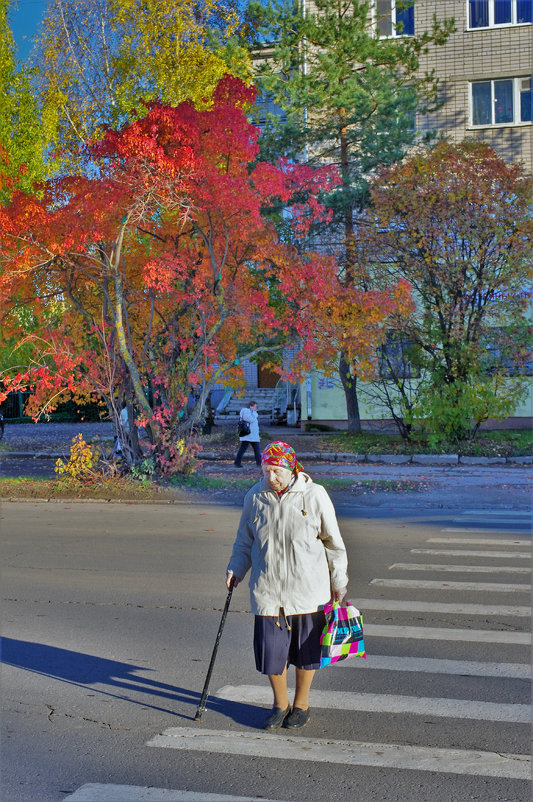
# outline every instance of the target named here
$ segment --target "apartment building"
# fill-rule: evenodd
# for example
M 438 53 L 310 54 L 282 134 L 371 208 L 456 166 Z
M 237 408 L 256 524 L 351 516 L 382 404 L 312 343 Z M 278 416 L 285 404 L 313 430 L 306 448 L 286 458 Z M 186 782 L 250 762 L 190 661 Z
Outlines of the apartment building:
M 439 80 L 441 108 L 433 114 L 418 117 L 416 124 L 419 131 L 436 131 L 454 143 L 472 137 L 487 142 L 506 160 L 521 162 L 529 173 L 533 171 L 533 0 L 418 0 L 408 9 L 403 8 L 401 0 L 375 0 L 374 23 L 381 36 L 409 36 L 431 29 L 433 15 L 439 20 L 454 17 L 455 31 L 444 45 L 430 48 L 421 60 L 421 71 L 435 73 Z M 302 422 L 308 418 L 335 426 L 345 426 L 346 410 L 344 395 L 337 379 L 324 377 L 319 371 L 312 371 L 302 389 Z M 515 410 L 507 425 L 528 427 L 533 420 L 533 386 L 528 396 Z M 360 412 L 363 420 L 378 422 L 387 413 L 368 401 L 363 392 L 360 396 Z M 306 0 L 310 8 L 313 0 Z
M 506 160 L 521 162 L 529 172 L 533 172 L 533 77 L 533 0 L 417 0 L 407 8 L 402 0 L 374 0 L 371 23 L 381 36 L 392 37 L 412 36 L 431 29 L 434 15 L 439 20 L 454 18 L 455 31 L 444 45 L 432 47 L 421 58 L 421 72 L 433 72 L 439 78 L 440 108 L 432 114 L 417 117 L 416 124 L 418 132 L 435 131 L 454 143 L 472 137 L 487 142 Z M 318 371 L 312 371 L 301 391 L 302 406 L 301 420 L 309 418 L 342 427 L 347 418 L 344 394 L 337 379 L 325 377 Z M 515 425 L 526 425 L 533 420 L 533 388 L 528 397 L 515 411 Z M 385 412 L 366 400 L 363 392 L 360 398 L 362 419 L 378 421 Z M 284 114 L 269 98 L 264 98 L 262 105 L 265 112 Z M 247 376 L 247 387 L 252 388 L 262 385 L 254 376 Z M 304 11 L 313 11 L 313 0 L 300 0 Z M 258 61 L 270 57 L 267 46 L 258 56 Z
M 422 59 L 421 70 L 434 71 L 440 81 L 440 98 L 444 102 L 439 112 L 417 119 L 418 130 L 435 129 L 455 143 L 467 138 L 481 139 L 494 147 L 505 160 L 521 162 L 529 172 L 533 171 L 533 86 L 533 0 L 417 0 L 412 11 L 412 32 L 418 32 L 430 28 L 433 14 L 439 19 L 454 17 L 456 30 L 445 45 L 432 49 Z M 381 12 L 387 5 L 393 21 L 398 0 L 376 0 Z
M 521 161 L 529 172 L 533 170 L 532 82 L 533 70 L 533 0 L 417 0 L 407 8 L 403 7 L 406 0 L 373 0 L 373 22 L 380 36 L 411 36 L 431 29 L 434 15 L 439 20 L 454 18 L 456 30 L 444 45 L 433 47 L 421 58 L 421 72 L 434 72 L 439 79 L 441 107 L 439 112 L 417 118 L 417 129 L 437 131 L 456 143 L 468 137 L 481 139 L 494 147 L 506 160 Z M 313 11 L 313 0 L 301 0 L 304 10 Z

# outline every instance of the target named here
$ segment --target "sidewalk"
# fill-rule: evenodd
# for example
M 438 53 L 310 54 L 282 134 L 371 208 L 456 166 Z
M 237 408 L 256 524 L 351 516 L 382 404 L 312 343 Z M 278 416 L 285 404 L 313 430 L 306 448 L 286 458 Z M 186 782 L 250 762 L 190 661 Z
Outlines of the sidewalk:
M 55 459 L 68 455 L 72 439 L 81 430 L 86 440 L 97 438 L 113 441 L 113 430 L 110 422 L 83 423 L 61 423 L 11 424 L 7 421 L 0 458 L 42 458 Z M 533 465 L 533 455 L 517 457 L 465 457 L 454 454 L 429 455 L 425 454 L 410 455 L 388 454 L 361 454 L 334 452 L 297 451 L 299 461 L 355 465 L 361 464 L 374 465 L 437 467 L 478 466 L 497 466 L 524 467 Z M 293 428 L 268 426 L 268 431 L 273 439 L 282 439 L 290 441 L 292 435 L 300 434 L 299 430 Z M 213 451 L 199 453 L 199 459 L 206 462 L 228 462 L 228 457 Z M 253 456 L 250 451 L 242 458 L 247 462 L 253 463 Z
M 510 485 L 527 490 L 533 482 L 533 474 L 527 465 L 513 466 L 509 464 L 485 465 L 467 465 L 459 464 L 427 465 L 411 463 L 394 464 L 358 463 L 344 461 L 338 462 L 328 462 L 320 459 L 320 455 L 315 455 L 315 460 L 309 460 L 309 455 L 299 454 L 298 457 L 307 472 L 314 478 L 344 479 L 377 480 L 406 480 L 416 482 L 425 482 L 462 487 L 484 485 Z M 205 475 L 222 475 L 230 477 L 259 477 L 260 469 L 251 460 L 240 469 L 236 468 L 231 461 L 205 461 L 202 466 L 201 472 Z
M 10 423 L 8 419 L 5 423 L 5 430 L 1 445 L 0 457 L 15 454 L 19 456 L 32 456 L 42 455 L 50 457 L 56 457 L 68 453 L 73 437 L 81 431 L 85 439 L 90 440 L 96 437 L 113 441 L 113 430 L 111 422 L 65 423 L 40 423 L 36 424 Z

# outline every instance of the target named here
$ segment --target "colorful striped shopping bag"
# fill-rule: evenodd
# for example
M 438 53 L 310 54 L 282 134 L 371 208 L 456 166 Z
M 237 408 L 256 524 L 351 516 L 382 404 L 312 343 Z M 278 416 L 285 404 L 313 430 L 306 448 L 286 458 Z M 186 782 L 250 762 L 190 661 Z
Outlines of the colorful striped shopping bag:
M 320 639 L 321 647 L 321 657 L 320 668 L 324 667 L 344 659 L 355 656 L 367 658 L 363 636 L 363 617 L 359 610 L 348 601 L 328 603 L 323 607 L 326 618 L 326 623 Z

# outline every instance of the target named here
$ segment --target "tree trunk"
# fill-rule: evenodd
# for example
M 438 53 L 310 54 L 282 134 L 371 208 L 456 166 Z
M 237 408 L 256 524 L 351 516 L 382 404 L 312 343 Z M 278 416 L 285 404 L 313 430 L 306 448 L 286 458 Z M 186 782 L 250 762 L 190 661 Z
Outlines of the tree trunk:
M 339 363 L 339 371 L 342 384 L 345 392 L 348 427 L 349 434 L 357 434 L 362 432 L 357 391 L 357 375 L 353 375 L 350 366 L 341 352 Z M 344 275 L 343 280 L 346 285 L 353 285 L 355 281 L 355 235 L 353 221 L 353 209 L 347 198 L 345 202 L 344 219 L 344 240 L 345 256 Z M 349 153 L 345 122 L 345 112 L 343 108 L 339 110 L 341 124 L 340 140 L 341 173 L 343 188 L 348 195 L 350 185 L 349 164 Z
M 345 394 L 346 402 L 348 425 L 348 432 L 351 434 L 358 434 L 362 432 L 359 408 L 357 392 L 357 375 L 351 375 L 350 366 L 341 352 L 339 363 L 339 371 Z
M 355 263 L 356 259 L 355 246 L 355 234 L 353 220 L 353 209 L 350 194 L 351 185 L 350 176 L 350 162 L 349 147 L 347 138 L 346 119 L 345 111 L 342 107 L 339 111 L 339 116 L 341 124 L 339 140 L 340 148 L 340 160 L 342 187 L 345 195 L 344 208 L 344 248 L 345 250 L 344 281 L 347 285 L 353 285 L 355 281 Z

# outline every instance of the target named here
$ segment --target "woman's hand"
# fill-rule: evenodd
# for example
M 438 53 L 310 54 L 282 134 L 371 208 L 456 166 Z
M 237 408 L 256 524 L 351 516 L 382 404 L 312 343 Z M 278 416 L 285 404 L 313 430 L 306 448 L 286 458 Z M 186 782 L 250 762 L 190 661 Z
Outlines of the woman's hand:
M 231 582 L 232 578 L 233 580 L 233 587 L 235 587 L 240 583 L 241 579 L 235 576 L 233 572 L 234 571 L 228 570 L 226 574 L 226 585 L 229 590 Z
M 342 589 L 333 590 L 332 600 L 335 602 L 342 602 L 342 601 L 346 596 L 347 592 L 347 588 L 340 588 Z

